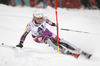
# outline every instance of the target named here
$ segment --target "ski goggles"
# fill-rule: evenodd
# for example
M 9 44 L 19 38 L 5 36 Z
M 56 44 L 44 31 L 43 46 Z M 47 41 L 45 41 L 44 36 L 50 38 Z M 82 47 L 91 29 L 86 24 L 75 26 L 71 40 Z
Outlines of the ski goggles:
M 42 17 L 40 18 L 36 18 L 36 20 L 42 20 L 44 18 Z

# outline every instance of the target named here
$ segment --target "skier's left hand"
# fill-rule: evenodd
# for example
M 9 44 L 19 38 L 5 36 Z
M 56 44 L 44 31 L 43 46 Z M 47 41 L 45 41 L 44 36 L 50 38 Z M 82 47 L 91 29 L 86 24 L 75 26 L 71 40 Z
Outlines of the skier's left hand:
M 58 26 L 54 23 L 51 25 L 56 27 Z
M 22 48 L 23 46 L 23 41 L 19 41 L 21 42 L 17 45 L 15 46 L 18 47 Z
M 52 26 L 57 27 L 56 23 L 55 25 Z

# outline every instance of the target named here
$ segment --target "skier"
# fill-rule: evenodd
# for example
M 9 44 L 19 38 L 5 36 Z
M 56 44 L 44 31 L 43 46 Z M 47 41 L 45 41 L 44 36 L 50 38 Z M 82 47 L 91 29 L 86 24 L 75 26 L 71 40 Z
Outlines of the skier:
M 35 42 L 40 43 L 46 43 L 53 47 L 55 49 L 57 49 L 57 36 L 50 31 L 46 28 L 46 24 L 48 24 L 52 26 L 56 27 L 56 24 L 51 21 L 46 17 L 44 16 L 41 10 L 38 9 L 34 11 L 33 16 L 33 17 L 32 21 L 27 24 L 24 34 L 22 35 L 20 41 L 18 45 L 15 46 L 18 47 L 22 48 L 23 47 L 23 43 L 24 43 L 26 37 L 29 33 L 31 30 L 32 36 Z M 59 49 L 61 53 L 74 56 L 76 58 L 78 58 L 80 54 L 81 54 L 87 57 L 88 58 L 90 58 L 91 55 L 87 53 L 86 53 L 83 51 L 79 49 L 70 43 L 64 40 L 59 38 Z

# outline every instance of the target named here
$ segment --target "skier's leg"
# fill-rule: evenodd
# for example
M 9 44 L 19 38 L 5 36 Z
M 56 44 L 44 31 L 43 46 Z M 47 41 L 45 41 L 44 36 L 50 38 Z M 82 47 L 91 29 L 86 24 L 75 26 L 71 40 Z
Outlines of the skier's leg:
M 57 43 L 55 39 L 55 38 L 43 35 L 40 35 L 34 38 L 34 40 L 35 42 L 40 43 L 47 43 L 48 44 L 55 49 L 57 49 Z M 67 51 L 67 47 L 65 51 L 64 47 L 65 48 L 63 45 L 59 45 L 59 50 L 66 54 L 68 50 Z
M 57 49 L 57 43 L 53 40 L 50 38 L 49 37 L 46 41 L 47 45 L 48 44 L 55 49 Z M 60 46 L 59 50 L 61 50 L 63 48 Z
M 77 54 L 81 54 L 85 56 L 87 56 L 85 57 L 89 59 L 92 55 L 85 52 L 78 48 L 72 44 L 62 39 L 60 39 L 59 44 L 64 46 L 69 49 L 70 49 L 69 52 L 76 53 Z
M 74 45 L 70 43 L 69 42 L 62 39 L 59 40 L 59 44 L 60 44 L 66 47 L 66 48 L 70 49 L 70 51 L 76 52 L 80 54 L 82 51 L 82 50 L 78 48 Z
M 66 41 L 62 39 L 60 39 L 59 42 L 59 44 L 63 45 L 68 48 L 72 50 L 75 50 L 76 48 L 77 47 L 73 45 L 67 41 Z
M 60 44 L 59 47 L 59 51 L 61 51 L 61 53 L 74 56 L 76 58 L 78 58 L 79 55 L 81 55 L 73 52 L 72 52 L 67 48 L 63 45 Z M 48 44 L 55 49 L 57 49 L 57 42 L 56 42 L 51 38 L 50 38 L 46 40 L 47 45 Z
M 55 49 L 57 49 L 57 39 L 56 35 L 52 33 L 52 32 L 47 29 L 46 30 L 43 34 L 45 37 L 46 35 L 46 40 L 45 38 L 44 42 L 47 43 Z M 62 51 L 66 54 L 68 54 L 72 55 L 71 51 L 70 53 L 69 50 L 66 46 L 66 50 L 64 47 L 64 44 L 60 44 L 59 42 L 59 49 L 62 53 Z M 59 39 L 60 41 L 60 38 Z M 69 48 L 69 45 L 68 46 Z M 63 50 L 64 50 L 65 51 L 63 51 Z

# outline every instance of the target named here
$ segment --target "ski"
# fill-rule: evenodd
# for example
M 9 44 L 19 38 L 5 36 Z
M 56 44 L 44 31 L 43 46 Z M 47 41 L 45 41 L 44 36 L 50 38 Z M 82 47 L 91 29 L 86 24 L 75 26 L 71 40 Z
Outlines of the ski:
M 86 58 L 87 56 L 87 59 L 90 59 L 92 55 L 93 54 L 87 54 Z
M 92 55 L 92 54 L 87 53 L 83 51 L 82 50 L 82 55 L 83 55 L 88 59 L 90 59 Z

